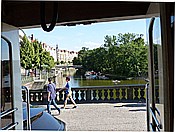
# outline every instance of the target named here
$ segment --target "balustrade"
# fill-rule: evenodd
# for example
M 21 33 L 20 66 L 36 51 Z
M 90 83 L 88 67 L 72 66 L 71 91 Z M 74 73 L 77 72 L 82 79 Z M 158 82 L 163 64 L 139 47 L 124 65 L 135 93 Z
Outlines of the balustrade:
M 145 85 L 116 85 L 114 86 L 89 86 L 76 88 L 72 88 L 72 96 L 76 102 L 77 103 L 92 103 L 115 102 L 145 102 L 146 100 L 146 94 Z M 47 92 L 45 89 L 42 89 L 38 90 L 30 90 L 30 103 L 39 105 L 40 104 L 47 104 Z M 65 97 L 64 90 L 63 92 L 59 92 L 59 93 L 57 96 L 57 103 L 62 105 Z M 158 97 L 159 95 L 158 90 L 158 86 L 156 89 L 156 98 L 158 103 L 159 98 Z M 25 100 L 25 94 L 23 94 L 23 100 Z M 58 93 L 58 88 L 57 91 Z

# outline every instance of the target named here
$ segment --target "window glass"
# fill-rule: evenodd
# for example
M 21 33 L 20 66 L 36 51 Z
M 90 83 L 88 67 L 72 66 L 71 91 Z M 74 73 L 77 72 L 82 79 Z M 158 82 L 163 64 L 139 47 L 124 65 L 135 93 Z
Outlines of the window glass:
M 11 62 L 12 60 L 10 58 L 10 48 L 8 43 L 5 39 L 1 38 L 1 83 L 2 81 L 1 86 L 1 112 L 5 112 L 7 110 L 12 109 L 12 95 L 11 78 Z M 1 128 L 3 128 L 14 121 L 12 119 L 13 115 L 11 114 L 8 115 L 1 118 Z

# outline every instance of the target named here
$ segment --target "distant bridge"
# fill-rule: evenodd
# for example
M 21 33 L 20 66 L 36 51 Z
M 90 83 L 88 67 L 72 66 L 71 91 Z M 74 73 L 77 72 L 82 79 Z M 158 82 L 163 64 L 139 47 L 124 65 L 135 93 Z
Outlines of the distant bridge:
M 66 68 L 64 69 L 69 68 L 80 68 L 78 69 L 82 68 L 82 65 L 56 65 L 55 68 Z

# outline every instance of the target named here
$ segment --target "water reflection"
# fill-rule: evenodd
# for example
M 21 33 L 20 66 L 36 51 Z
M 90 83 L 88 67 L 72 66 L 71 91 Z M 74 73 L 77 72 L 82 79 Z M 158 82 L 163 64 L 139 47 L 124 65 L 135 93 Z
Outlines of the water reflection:
M 113 80 L 95 80 L 87 79 L 87 80 L 82 76 L 84 75 L 76 75 L 75 77 L 76 70 L 74 69 L 70 69 L 68 70 L 63 70 L 60 75 L 57 76 L 56 81 L 57 87 L 64 87 L 64 86 L 66 83 L 66 76 L 69 76 L 71 80 L 70 82 L 71 82 L 72 87 L 76 87 L 89 86 L 110 86 L 115 84 L 111 81 Z
M 72 79 L 70 80 L 72 87 L 76 87 L 89 86 L 110 86 L 119 85 L 136 84 L 145 84 L 145 82 L 142 78 L 142 80 L 120 80 L 120 82 L 116 84 L 116 83 L 113 82 L 115 81 L 108 79 L 110 80 L 97 80 L 85 79 L 83 75 L 76 75 L 75 77 L 76 69 L 70 69 L 68 70 L 62 70 L 61 73 L 57 76 L 56 81 L 57 87 L 64 87 L 64 86 L 66 83 L 66 76 L 68 76 Z
M 76 69 L 71 69 L 67 70 L 61 70 L 59 75 L 58 73 L 58 76 L 56 78 L 56 86 L 59 87 L 64 87 L 64 86 L 66 83 L 66 76 L 69 76 L 71 80 L 71 83 L 72 87 L 79 87 L 78 80 L 75 80 L 74 77 L 75 72 L 76 74 Z

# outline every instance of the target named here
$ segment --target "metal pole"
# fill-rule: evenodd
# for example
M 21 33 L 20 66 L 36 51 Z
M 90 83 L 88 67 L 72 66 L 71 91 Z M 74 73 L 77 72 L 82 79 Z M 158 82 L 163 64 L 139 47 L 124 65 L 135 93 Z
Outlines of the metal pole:
M 31 130 L 31 126 L 30 113 L 30 109 L 29 96 L 29 90 L 26 86 L 27 90 L 27 106 L 28 120 L 28 130 Z
M 27 87 L 23 86 L 22 85 L 22 90 L 23 88 L 26 92 L 26 99 L 27 107 L 26 105 L 27 109 L 27 130 L 31 130 L 31 126 L 30 113 L 30 107 L 29 94 L 29 89 Z
M 146 102 L 147 116 L 147 131 L 150 131 L 150 113 L 149 115 L 150 112 L 149 110 L 150 108 L 149 104 L 150 106 L 149 101 L 149 84 L 148 82 L 145 86 L 146 90 Z
M 149 29 L 149 47 L 150 61 L 150 71 L 151 69 L 150 76 L 150 83 L 152 90 L 151 88 L 152 98 L 152 102 L 151 100 L 153 112 L 155 115 L 155 89 L 154 80 L 155 82 L 154 77 L 154 52 L 153 48 L 154 50 L 153 45 L 153 27 L 155 19 L 155 17 L 152 17 L 150 22 Z M 153 131 L 156 131 L 156 124 L 154 120 L 154 118 L 152 122 L 153 126 Z

